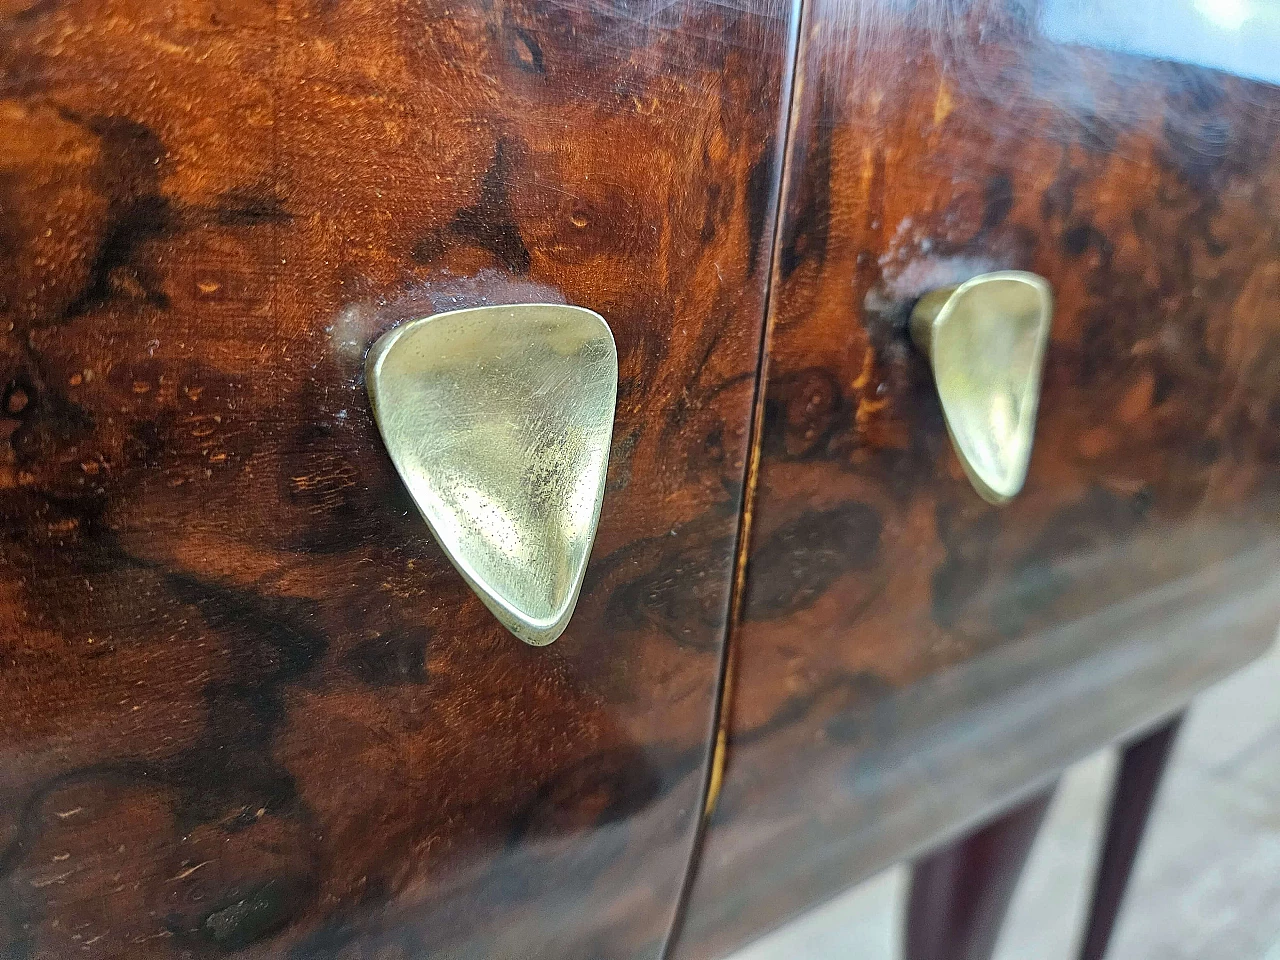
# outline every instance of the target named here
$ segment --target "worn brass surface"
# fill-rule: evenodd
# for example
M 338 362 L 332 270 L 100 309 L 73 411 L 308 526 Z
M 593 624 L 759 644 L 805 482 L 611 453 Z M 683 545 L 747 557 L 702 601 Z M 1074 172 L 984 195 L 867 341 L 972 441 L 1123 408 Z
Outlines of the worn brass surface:
M 1046 349 L 1052 316 L 1052 292 L 1046 280 L 1032 273 L 1005 271 L 979 275 L 957 286 L 934 291 L 921 298 L 912 312 L 911 329 L 916 344 L 929 356 L 949 434 L 962 464 L 978 494 L 993 504 L 1005 503 L 1022 489 L 1029 466 Z
M 379 429 L 396 468 L 440 545 L 486 606 L 515 636 L 535 646 L 551 643 L 565 630 L 577 600 L 601 509 L 618 385 L 617 351 L 609 327 L 600 315 L 579 307 L 545 304 L 518 304 L 457 310 L 411 321 L 384 334 L 366 360 L 367 385 Z

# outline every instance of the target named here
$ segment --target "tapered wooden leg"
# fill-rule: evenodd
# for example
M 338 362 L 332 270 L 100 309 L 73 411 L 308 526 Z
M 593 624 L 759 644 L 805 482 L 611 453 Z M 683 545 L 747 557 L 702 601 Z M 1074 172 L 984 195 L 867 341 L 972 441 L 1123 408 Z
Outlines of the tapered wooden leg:
M 1123 751 L 1110 803 L 1105 840 L 1094 883 L 1093 899 L 1080 954 L 1081 960 L 1100 960 L 1104 957 L 1118 915 L 1155 796 L 1184 715 L 1179 714 L 1162 726 L 1128 745 Z
M 907 906 L 904 945 L 904 960 L 988 960 L 994 950 L 999 930 L 1019 877 L 1055 789 L 1051 787 L 965 837 L 915 862 Z

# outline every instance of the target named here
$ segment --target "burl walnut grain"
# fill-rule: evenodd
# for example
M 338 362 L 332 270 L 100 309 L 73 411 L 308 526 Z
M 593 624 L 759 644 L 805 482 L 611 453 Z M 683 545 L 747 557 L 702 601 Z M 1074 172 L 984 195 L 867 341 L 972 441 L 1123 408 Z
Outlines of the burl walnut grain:
M 1272 640 L 1277 618 L 1280 502 L 1280 91 L 1208 69 L 1056 44 L 1040 34 L 1034 4 L 948 0 L 893 4 L 814 0 L 804 14 L 769 323 L 758 477 L 751 499 L 740 616 L 731 629 L 729 683 L 722 723 L 724 764 L 676 958 L 712 957 L 876 870 L 954 834 L 1052 777 L 1065 763 L 1156 720 Z M 948 439 L 926 359 L 911 346 L 906 325 L 913 301 L 928 290 L 995 269 L 1033 270 L 1051 281 L 1057 305 L 1026 489 L 1002 509 L 984 504 L 970 487 Z
M 20 0 L 0 5 L 0 898 L 0 952 L 7 956 L 164 958 L 240 951 L 246 956 L 655 957 L 666 937 L 695 828 L 723 641 L 777 188 L 789 10 L 782 3 L 193 0 Z M 533 650 L 501 630 L 448 564 L 402 489 L 379 441 L 360 378 L 364 351 L 393 322 L 460 305 L 558 299 L 600 311 L 614 328 L 622 364 L 618 414 L 600 533 L 574 623 L 552 648 Z

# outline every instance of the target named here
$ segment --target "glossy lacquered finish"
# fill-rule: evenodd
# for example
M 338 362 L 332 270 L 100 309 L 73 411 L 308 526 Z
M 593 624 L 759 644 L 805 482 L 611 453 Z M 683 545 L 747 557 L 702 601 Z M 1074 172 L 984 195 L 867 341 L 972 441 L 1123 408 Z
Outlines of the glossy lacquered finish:
M 1175 711 L 1200 688 L 1269 644 L 1276 627 L 1280 484 L 1280 90 L 1204 69 L 1054 43 L 1041 35 L 1034 6 L 992 2 L 855 3 L 814 0 L 804 12 L 768 339 L 758 467 L 723 719 L 723 770 L 711 779 L 709 824 L 676 958 L 713 957 L 877 869 L 947 840 L 1049 781 L 1066 763 Z M 927 359 L 911 345 L 907 322 L 917 297 L 982 273 L 1008 268 L 1036 272 L 1053 286 L 1055 309 L 1028 477 L 1023 491 L 1001 508 L 982 502 L 953 454 Z
M 770 2 L 511 3 L 69 0 L 5 4 L 0 22 L 0 432 L 0 955 L 85 958 L 210 956 L 537 958 L 655 957 L 667 935 L 700 807 L 745 465 L 777 180 L 790 8 Z M 618 403 L 602 517 L 576 614 L 556 644 L 538 650 L 515 640 L 479 602 L 430 536 L 380 440 L 361 376 L 367 349 L 396 323 L 464 306 L 519 302 L 575 303 L 609 318 L 619 357 Z

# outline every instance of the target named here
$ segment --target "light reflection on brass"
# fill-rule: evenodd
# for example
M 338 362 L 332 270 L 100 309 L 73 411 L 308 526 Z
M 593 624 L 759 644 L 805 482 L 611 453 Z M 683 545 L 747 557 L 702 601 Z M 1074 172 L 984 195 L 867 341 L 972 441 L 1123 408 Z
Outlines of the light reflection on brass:
M 959 459 L 978 494 L 993 505 L 1007 502 L 1023 488 L 1030 460 L 1045 356 L 1053 310 L 1051 287 L 1044 279 L 1030 272 L 1006 271 L 977 276 L 960 285 L 934 291 L 921 298 L 912 312 L 911 329 L 916 345 L 930 357 L 944 417 Z
M 465 309 L 413 320 L 386 333 L 374 346 L 366 360 L 366 379 L 375 417 L 391 459 L 440 546 L 487 607 L 515 636 L 535 646 L 551 643 L 565 630 L 577 601 L 600 513 L 612 431 L 618 379 L 617 351 L 605 319 L 585 308 L 548 304 L 519 304 Z

